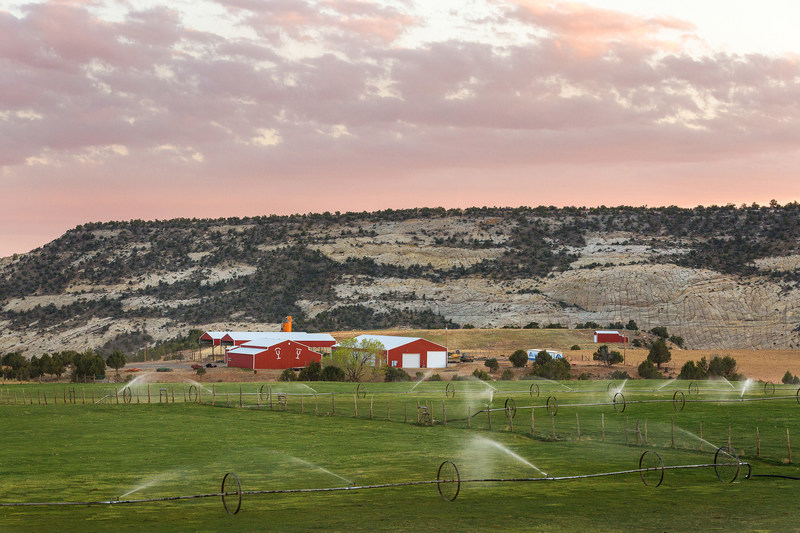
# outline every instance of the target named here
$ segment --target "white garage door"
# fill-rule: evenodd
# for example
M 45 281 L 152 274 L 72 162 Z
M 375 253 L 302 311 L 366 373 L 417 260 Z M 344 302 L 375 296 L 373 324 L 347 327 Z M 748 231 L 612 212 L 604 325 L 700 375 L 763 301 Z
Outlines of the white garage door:
M 427 352 L 427 368 L 446 368 L 446 352 L 442 351 L 440 352 Z
M 420 368 L 420 354 L 402 354 L 402 368 Z

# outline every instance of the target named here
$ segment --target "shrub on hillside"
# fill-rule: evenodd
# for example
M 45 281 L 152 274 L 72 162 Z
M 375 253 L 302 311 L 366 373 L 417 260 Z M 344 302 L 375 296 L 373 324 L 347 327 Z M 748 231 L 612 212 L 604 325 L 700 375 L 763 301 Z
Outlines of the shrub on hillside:
M 593 354 L 593 360 L 601 361 L 607 366 L 611 366 L 623 362 L 623 355 L 618 351 L 609 349 L 607 345 L 601 345 Z
M 297 377 L 295 373 L 292 369 L 288 368 L 283 370 L 283 371 L 279 377 L 279 381 L 285 382 L 296 381 Z
M 800 377 L 791 374 L 791 372 L 787 370 L 786 374 L 783 376 L 782 381 L 783 384 L 800 384 Z
M 627 372 L 618 370 L 616 370 L 610 374 L 609 378 L 613 380 L 626 380 L 631 379 L 631 377 Z
M 512 369 L 508 368 L 506 368 L 503 372 L 501 376 L 501 379 L 505 381 L 514 379 L 515 375 Z
M 579 350 L 582 348 L 578 345 L 576 344 L 571 346 L 570 350 Z
M 401 382 L 410 381 L 411 379 L 410 375 L 404 370 L 400 368 L 394 367 L 386 367 L 385 371 L 384 382 Z
M 321 372 L 320 377 L 321 381 L 340 382 L 345 380 L 345 374 L 344 370 L 337 366 L 333 365 L 329 365 L 324 367 Z
M 441 375 L 437 373 L 432 375 L 428 378 L 428 381 L 439 382 L 443 381 Z
M 638 374 L 641 378 L 646 379 L 660 379 L 664 376 L 657 370 L 655 365 L 649 359 L 645 359 L 637 368 Z
M 313 361 L 301 370 L 298 376 L 298 380 L 303 381 L 319 381 L 322 370 L 321 363 Z
M 521 368 L 526 366 L 528 362 L 528 355 L 526 351 L 521 349 L 514 351 L 510 357 L 509 355 L 509 360 L 515 368 Z
M 499 364 L 496 358 L 489 358 L 484 362 L 484 366 L 486 366 L 492 372 L 496 372 L 499 368 Z
M 488 373 L 484 371 L 479 369 L 475 369 L 472 375 L 477 378 L 483 381 L 491 381 L 491 378 Z

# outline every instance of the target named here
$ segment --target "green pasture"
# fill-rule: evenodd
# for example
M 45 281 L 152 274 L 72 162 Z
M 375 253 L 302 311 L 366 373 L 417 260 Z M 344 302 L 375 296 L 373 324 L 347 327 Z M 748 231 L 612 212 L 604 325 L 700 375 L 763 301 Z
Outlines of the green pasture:
M 333 530 L 363 531 L 388 530 L 440 531 L 501 530 L 573 531 L 688 530 L 781 531 L 798 529 L 800 517 L 795 498 L 800 482 L 785 477 L 800 477 L 800 411 L 796 387 L 776 386 L 774 393 L 757 382 L 742 390 L 742 383 L 700 382 L 697 394 L 683 381 L 555 382 L 542 381 L 455 382 L 448 398 L 445 382 L 366 384 L 357 392 L 355 383 L 149 384 L 150 404 L 145 383 L 133 384 L 127 404 L 120 385 L 0 385 L 1 447 L 4 459 L 0 467 L 0 502 L 97 502 L 217 493 L 224 473 L 236 472 L 245 491 L 323 488 L 434 480 L 441 461 L 454 461 L 464 479 L 564 477 L 635 469 L 644 450 L 657 451 L 666 466 L 712 464 L 716 448 L 731 444 L 755 475 L 745 480 L 745 466 L 735 483 L 721 483 L 709 467 L 666 471 L 661 487 L 645 487 L 637 473 L 569 481 L 465 482 L 455 502 L 442 501 L 435 485 L 289 494 L 245 495 L 239 515 L 227 516 L 218 497 L 169 502 L 57 507 L 0 507 L 0 531 L 100 531 L 143 528 L 168 531 Z M 423 406 L 434 423 L 416 423 Z M 789 463 L 791 440 L 797 440 L 797 456 Z

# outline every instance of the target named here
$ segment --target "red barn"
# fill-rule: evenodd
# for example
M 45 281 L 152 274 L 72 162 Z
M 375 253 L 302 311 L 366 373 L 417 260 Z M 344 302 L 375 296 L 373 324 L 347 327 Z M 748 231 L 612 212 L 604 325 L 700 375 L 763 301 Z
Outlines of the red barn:
M 222 338 L 227 332 L 213 332 L 209 331 L 204 333 L 199 339 L 200 346 L 220 346 L 222 343 Z
M 230 348 L 226 353 L 225 359 L 228 367 L 236 367 L 252 369 L 274 369 L 301 368 L 306 366 L 313 361 L 321 362 L 321 355 L 308 347 L 295 341 L 290 340 L 272 339 L 272 342 L 262 342 L 263 347 L 238 347 Z
M 628 338 L 615 330 L 598 330 L 594 332 L 594 343 L 628 343 Z
M 373 335 L 361 335 L 355 338 L 359 341 L 366 339 L 380 342 L 385 347 L 384 360 L 388 366 L 402 368 L 445 368 L 447 364 L 447 352 L 446 347 L 421 338 L 404 337 Z

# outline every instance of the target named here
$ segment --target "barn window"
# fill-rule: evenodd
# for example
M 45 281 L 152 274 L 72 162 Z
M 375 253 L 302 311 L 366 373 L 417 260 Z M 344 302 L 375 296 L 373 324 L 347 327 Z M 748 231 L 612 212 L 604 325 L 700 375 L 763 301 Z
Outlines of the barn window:
M 394 359 L 391 363 L 392 368 L 393 367 L 397 367 L 397 363 L 399 363 L 395 360 Z

